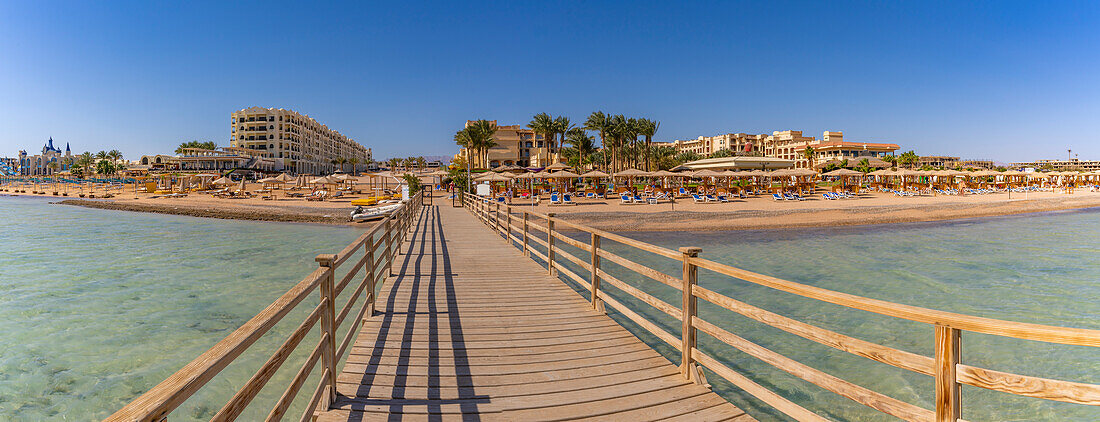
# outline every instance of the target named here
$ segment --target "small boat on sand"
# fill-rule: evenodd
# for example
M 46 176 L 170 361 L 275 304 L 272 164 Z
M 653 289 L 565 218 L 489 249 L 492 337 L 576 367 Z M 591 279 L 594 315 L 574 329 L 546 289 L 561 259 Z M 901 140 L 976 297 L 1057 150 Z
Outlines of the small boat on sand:
M 402 205 L 399 203 L 364 209 L 358 208 L 352 211 L 350 215 L 351 220 L 356 222 L 363 221 L 367 221 L 384 217 L 388 215 L 399 208 Z

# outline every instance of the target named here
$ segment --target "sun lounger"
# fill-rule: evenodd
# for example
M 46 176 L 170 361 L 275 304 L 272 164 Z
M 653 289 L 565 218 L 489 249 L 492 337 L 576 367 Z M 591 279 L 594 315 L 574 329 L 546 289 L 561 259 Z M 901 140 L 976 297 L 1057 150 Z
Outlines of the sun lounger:
M 556 193 L 551 193 L 550 198 L 550 204 L 553 205 L 557 204 L 558 205 L 562 204 L 561 200 L 559 199 L 559 195 Z
M 620 193 L 621 204 L 632 204 L 633 202 L 632 198 L 626 194 L 625 193 L 621 194 Z
M 636 194 L 632 196 L 633 200 L 634 203 L 639 204 L 643 204 L 647 203 L 646 201 L 642 199 L 639 195 Z
M 568 205 L 577 205 L 575 204 L 577 203 L 572 200 L 571 194 L 567 193 L 563 194 L 563 199 L 562 203 Z
M 705 203 L 707 202 L 706 198 L 698 194 L 691 194 L 694 203 Z
M 772 196 L 775 201 L 783 200 L 786 199 L 777 193 L 773 193 Z

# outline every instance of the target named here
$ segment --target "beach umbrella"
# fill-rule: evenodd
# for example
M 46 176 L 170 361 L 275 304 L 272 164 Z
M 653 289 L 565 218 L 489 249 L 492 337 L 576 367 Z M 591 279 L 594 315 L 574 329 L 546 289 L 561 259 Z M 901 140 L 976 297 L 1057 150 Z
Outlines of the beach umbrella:
M 696 171 L 692 173 L 692 176 L 697 178 L 710 177 L 723 177 L 722 173 L 707 169 Z
M 499 182 L 507 182 L 513 179 L 503 174 L 491 172 L 488 172 L 474 180 L 478 181 Z
M 580 177 L 589 178 L 605 178 L 610 176 L 608 174 L 598 170 L 593 170 L 580 175 Z
M 233 184 L 233 181 L 228 177 L 222 177 L 217 179 L 212 182 L 215 185 L 229 185 Z
M 553 163 L 545 168 L 544 170 L 550 171 L 555 170 L 564 170 L 570 168 L 569 166 L 565 164 L 560 162 L 555 162 L 557 163 Z
M 580 175 L 564 170 L 552 174 L 547 177 L 551 178 L 560 179 L 577 178 L 581 177 Z
M 861 176 L 864 174 L 857 171 L 845 169 L 846 168 L 841 168 L 822 174 L 824 176 Z
M 616 177 L 628 177 L 649 176 L 651 173 L 636 169 L 627 169 L 613 174 Z
M 277 179 L 285 183 L 285 182 L 289 182 L 295 180 L 295 178 L 286 173 L 283 173 L 275 177 Z

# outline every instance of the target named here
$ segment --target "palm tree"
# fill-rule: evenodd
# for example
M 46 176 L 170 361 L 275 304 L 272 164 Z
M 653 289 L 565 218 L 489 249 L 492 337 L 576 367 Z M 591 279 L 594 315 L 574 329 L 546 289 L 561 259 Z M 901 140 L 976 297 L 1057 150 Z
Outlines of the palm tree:
M 122 154 L 119 150 L 115 149 L 108 152 L 107 153 L 108 158 L 113 162 L 117 162 L 123 158 Z
M 919 156 L 913 151 L 911 150 L 901 154 L 898 159 L 900 163 L 910 168 L 919 161 Z
M 77 165 L 83 169 L 83 174 L 87 175 L 91 174 L 91 169 L 95 162 L 94 157 L 91 153 L 86 151 L 78 157 L 77 161 Z
M 869 164 L 869 159 L 863 157 L 858 163 L 854 170 L 864 173 L 869 173 L 873 171 Z
M 572 128 L 567 134 L 565 138 L 568 143 L 572 145 L 577 152 L 578 158 L 578 165 L 583 166 L 586 162 L 586 158 L 594 152 L 596 148 L 593 137 L 587 134 L 585 130 L 578 128 Z
M 607 136 L 611 126 L 609 116 L 601 111 L 595 111 L 589 115 L 583 126 L 587 130 L 597 131 L 599 135 L 601 144 L 606 148 L 608 147 L 607 140 Z M 606 154 L 602 154 L 606 158 Z
M 638 120 L 638 132 L 643 136 L 645 136 L 645 149 L 643 150 L 645 154 L 645 170 L 650 172 L 650 158 L 652 138 L 659 128 L 660 122 L 655 121 L 644 118 Z
M 674 161 L 677 152 L 674 148 L 661 146 L 654 149 L 653 154 L 658 169 L 663 170 L 671 169 L 677 165 Z
M 487 120 L 481 119 L 468 124 L 464 129 L 457 132 L 454 137 L 456 143 L 464 148 L 466 152 L 466 157 L 467 175 L 466 179 L 468 184 L 470 179 L 469 175 L 473 159 L 473 153 L 479 153 L 478 158 L 484 157 L 487 165 L 487 161 L 488 150 L 497 145 L 494 137 L 498 128 L 496 124 Z M 469 186 L 465 186 L 464 189 L 469 189 Z
M 355 157 L 353 157 L 347 161 L 352 165 L 352 174 L 353 176 L 357 174 L 357 166 L 360 162 L 359 158 Z
M 338 159 L 331 159 L 330 161 L 333 166 L 334 169 L 339 162 L 339 160 Z
M 552 146 L 561 146 L 559 145 L 553 145 L 558 138 L 559 134 L 563 142 L 568 131 L 576 127 L 571 123 L 569 118 L 564 116 L 555 117 L 553 126 L 554 132 L 551 141 Z
M 813 147 L 808 146 L 802 151 L 802 156 L 810 162 L 808 168 L 813 168 L 813 165 L 815 150 Z
M 891 167 L 896 167 L 898 163 L 898 160 L 896 156 L 892 155 L 887 155 L 889 156 L 885 156 L 881 159 L 886 162 L 891 164 Z
M 526 126 L 533 131 L 536 139 L 540 133 L 543 137 L 547 152 L 549 155 L 549 144 L 553 141 L 553 137 L 556 132 L 556 125 L 554 119 L 548 114 L 544 112 L 535 115 L 531 121 Z M 540 161 L 539 165 L 543 164 Z
M 419 156 L 414 158 L 415 161 L 418 168 L 422 169 L 426 168 L 427 164 L 426 160 L 423 156 Z

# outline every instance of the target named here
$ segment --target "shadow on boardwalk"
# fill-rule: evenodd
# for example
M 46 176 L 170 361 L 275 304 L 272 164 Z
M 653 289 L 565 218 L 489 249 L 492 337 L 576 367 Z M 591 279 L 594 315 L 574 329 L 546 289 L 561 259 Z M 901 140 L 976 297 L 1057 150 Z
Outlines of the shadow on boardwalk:
M 432 206 L 424 209 L 381 292 L 378 313 L 366 319 L 338 381 L 336 402 L 330 410 L 318 414 L 319 420 L 536 420 L 594 418 L 621 420 L 679 419 L 690 420 L 752 420 L 746 414 L 705 388 L 685 381 L 675 366 L 606 316 L 593 311 L 587 302 L 463 210 Z

